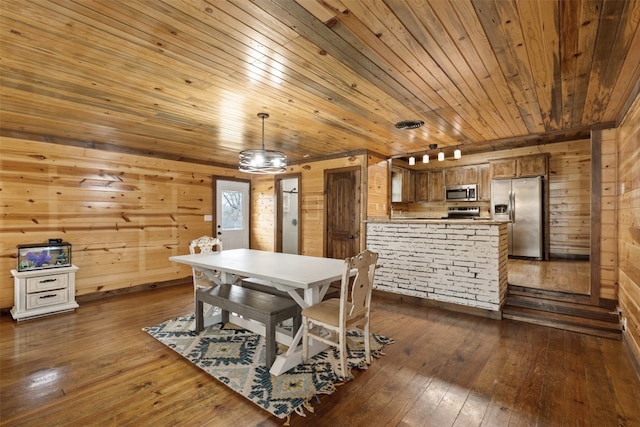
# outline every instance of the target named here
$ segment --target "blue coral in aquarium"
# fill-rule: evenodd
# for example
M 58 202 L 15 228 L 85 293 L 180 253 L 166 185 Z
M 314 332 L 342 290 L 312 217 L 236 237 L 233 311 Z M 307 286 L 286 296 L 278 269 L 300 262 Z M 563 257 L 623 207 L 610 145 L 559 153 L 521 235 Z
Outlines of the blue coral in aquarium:
M 45 266 L 49 264 L 52 258 L 47 251 L 37 252 L 38 253 L 29 252 L 26 254 L 26 258 L 29 264 L 29 268 L 39 268 Z

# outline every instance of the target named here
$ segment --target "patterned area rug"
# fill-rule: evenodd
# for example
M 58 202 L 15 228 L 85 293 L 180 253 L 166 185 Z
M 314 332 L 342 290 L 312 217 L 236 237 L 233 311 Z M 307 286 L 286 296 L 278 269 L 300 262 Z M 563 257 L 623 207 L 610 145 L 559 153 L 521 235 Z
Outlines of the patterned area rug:
M 310 402 L 313 397 L 319 400 L 319 395 L 334 393 L 336 384 L 341 380 L 335 373 L 340 364 L 336 348 L 330 348 L 318 354 L 306 363 L 297 366 L 278 376 L 271 375 L 265 364 L 265 342 L 264 337 L 230 323 L 213 325 L 207 328 L 199 335 L 193 332 L 196 317 L 192 314 L 167 321 L 155 326 L 143 329 L 149 334 L 249 400 L 279 418 L 287 418 L 294 412 L 304 416 L 304 409 L 314 412 Z M 362 330 L 353 330 L 348 332 L 348 368 L 366 369 L 367 365 L 364 360 L 364 340 Z M 383 354 L 381 349 L 394 340 L 372 333 L 372 356 L 376 358 Z

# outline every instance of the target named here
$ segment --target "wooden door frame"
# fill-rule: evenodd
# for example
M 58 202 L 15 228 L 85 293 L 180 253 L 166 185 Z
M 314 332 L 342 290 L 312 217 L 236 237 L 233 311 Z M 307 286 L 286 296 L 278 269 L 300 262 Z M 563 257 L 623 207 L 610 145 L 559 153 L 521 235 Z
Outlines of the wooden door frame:
M 591 136 L 591 183 L 590 220 L 591 224 L 590 233 L 590 290 L 589 301 L 592 305 L 599 306 L 601 302 L 600 294 L 601 288 L 601 207 L 602 167 L 602 131 L 592 131 Z
M 333 173 L 350 172 L 360 171 L 357 184 L 360 188 L 358 214 L 356 220 L 358 224 L 359 233 L 358 238 L 358 250 L 362 250 L 363 244 L 363 237 L 365 236 L 362 218 L 363 212 L 362 204 L 365 199 L 364 194 L 366 193 L 363 189 L 363 182 L 365 181 L 363 178 L 363 167 L 360 165 L 356 166 L 351 166 L 329 169 L 324 169 L 324 185 L 323 192 L 325 200 L 323 208 L 324 212 L 323 247 L 323 256 L 327 257 L 329 244 L 328 239 L 328 217 L 329 213 L 327 208 L 328 204 L 328 189 L 328 175 Z
M 291 173 L 289 174 L 280 174 L 275 177 L 275 187 L 276 202 L 274 236 L 275 245 L 274 250 L 277 252 L 282 252 L 282 226 L 283 206 L 281 194 L 281 180 L 298 178 L 298 203 L 297 207 L 298 213 L 298 253 L 302 253 L 302 239 L 303 225 L 301 219 L 302 176 L 302 173 Z

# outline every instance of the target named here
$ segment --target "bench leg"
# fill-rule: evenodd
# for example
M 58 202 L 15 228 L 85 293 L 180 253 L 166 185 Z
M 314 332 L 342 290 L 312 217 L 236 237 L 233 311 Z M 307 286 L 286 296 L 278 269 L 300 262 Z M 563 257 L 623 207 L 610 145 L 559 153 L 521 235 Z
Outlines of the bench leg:
M 275 337 L 276 327 L 276 315 L 271 315 L 265 325 L 266 354 L 266 364 L 267 368 L 271 368 L 275 360 L 277 350 L 277 346 Z
M 221 321 L 223 325 L 229 322 L 229 311 L 227 310 L 222 309 L 221 312 Z
M 196 307 L 195 311 L 196 315 L 196 320 L 195 331 L 196 333 L 200 333 L 204 328 L 203 304 L 203 300 L 196 299 Z
M 294 336 L 300 328 L 302 324 L 302 321 L 301 312 L 299 309 L 298 312 L 293 318 L 293 327 L 292 332 Z

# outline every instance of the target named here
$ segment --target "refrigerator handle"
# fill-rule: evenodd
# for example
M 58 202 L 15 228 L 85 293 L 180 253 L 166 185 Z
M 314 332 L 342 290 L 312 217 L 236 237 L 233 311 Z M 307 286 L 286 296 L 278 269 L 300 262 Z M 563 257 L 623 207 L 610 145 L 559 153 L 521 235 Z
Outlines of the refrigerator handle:
M 513 191 L 509 191 L 509 206 L 510 220 L 515 223 L 515 205 L 514 201 L 515 197 Z

